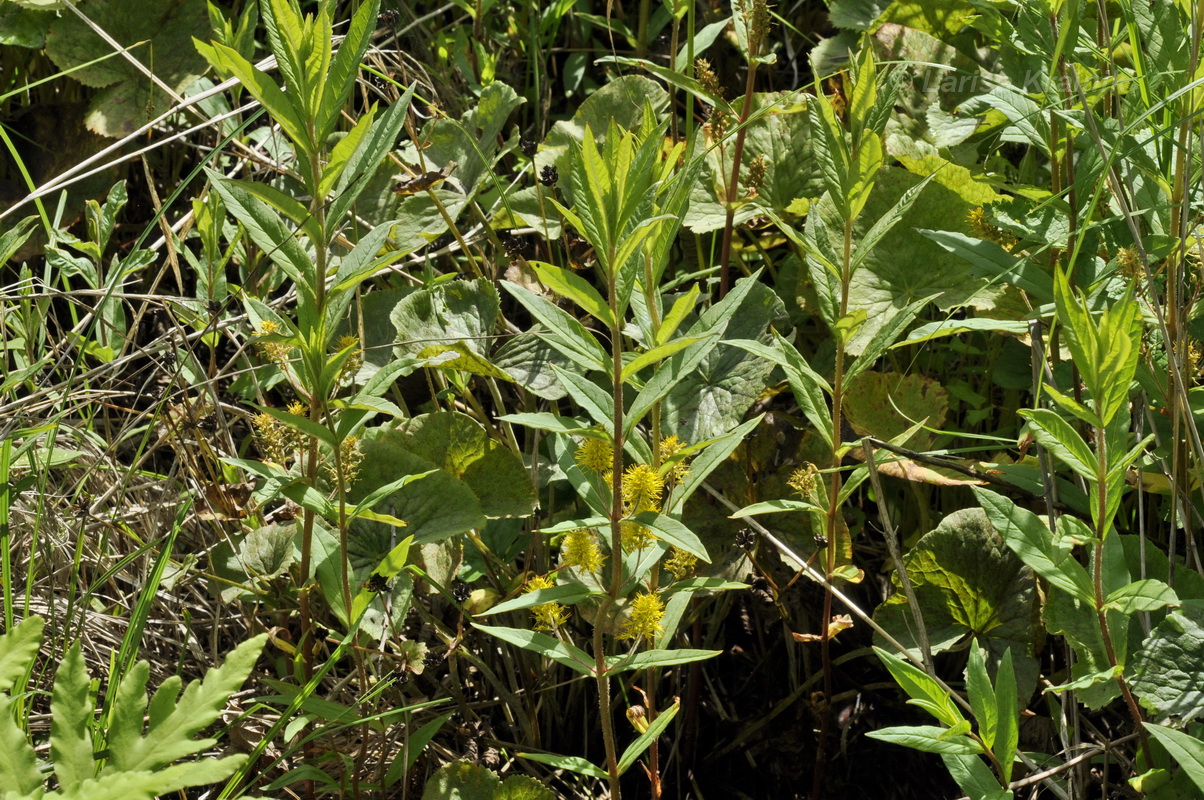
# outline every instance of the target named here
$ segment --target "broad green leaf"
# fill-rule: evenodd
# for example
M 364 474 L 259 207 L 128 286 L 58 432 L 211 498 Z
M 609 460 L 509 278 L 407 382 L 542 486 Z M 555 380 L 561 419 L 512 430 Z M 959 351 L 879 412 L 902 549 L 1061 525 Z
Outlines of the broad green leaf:
M 245 537 L 239 546 L 239 562 L 242 567 L 250 569 L 250 573 L 261 579 L 269 579 L 277 577 L 285 573 L 293 563 L 295 552 L 293 543 L 296 532 L 296 524 L 272 524 L 257 528 Z
M 556 800 L 554 793 L 532 778 L 522 775 L 511 775 L 504 780 L 496 773 L 482 766 L 475 765 L 465 761 L 458 761 L 444 766 L 429 779 L 423 791 L 422 800 Z
M 627 747 L 619 758 L 618 769 L 620 775 L 624 774 L 636 761 L 639 757 L 663 732 L 675 717 L 680 707 L 680 703 L 675 701 L 673 705 L 659 713 L 656 719 L 649 724 L 648 729 Z
M 904 556 L 904 563 L 924 621 L 932 652 L 940 653 L 973 636 L 972 649 L 981 646 L 987 649 L 987 663 L 995 667 L 1007 649 L 1026 655 L 1033 649 L 1032 619 L 1035 599 L 1035 583 L 1032 571 L 1004 543 L 981 509 L 961 509 L 945 517 L 936 529 L 923 536 Z M 874 619 L 915 654 L 920 653 L 914 619 L 905 594 L 898 590 L 875 610 Z M 1037 679 L 1036 664 L 1028 658 L 1021 660 L 1023 683 L 1030 692 Z
M 61 70 L 71 70 L 72 77 L 89 87 L 106 87 L 89 93 L 86 127 L 95 132 L 113 138 L 126 136 L 170 109 L 176 102 L 163 90 L 153 85 L 139 67 L 148 70 L 173 91 L 179 92 L 205 72 L 204 60 L 193 45 L 193 37 L 207 37 L 212 34 L 204 0 L 183 0 L 166 4 L 151 0 L 90 0 L 86 13 L 91 25 L 75 13 L 56 14 L 46 34 L 46 53 Z M 129 48 L 119 56 L 102 58 L 115 52 L 115 46 L 101 38 L 91 24 L 104 31 L 119 48 Z
M 17 681 L 24 680 L 41 646 L 43 634 L 44 620 L 40 617 L 33 616 L 27 618 L 19 623 L 12 629 L 0 635 L 0 692 L 9 692 L 17 686 Z
M 1095 480 L 1099 477 L 1095 457 L 1086 443 L 1075 429 L 1054 411 L 1047 409 L 1024 409 L 1016 413 L 1028 420 L 1030 430 L 1037 441 L 1064 463 L 1069 466 L 1078 474 L 1089 480 Z
M 450 175 L 462 184 L 467 195 L 471 197 L 490 183 L 490 170 L 497 160 L 499 139 L 511 114 L 523 101 L 511 87 L 502 81 L 494 81 L 482 89 L 479 96 L 470 109 L 458 120 L 439 115 L 431 119 L 422 129 L 421 141 L 430 144 L 424 150 L 424 158 L 429 165 L 446 168 L 454 162 L 456 166 Z
M 1094 592 L 1091 578 L 1083 567 L 1073 556 L 1070 543 L 1061 537 L 1054 537 L 1047 526 L 1033 513 L 1019 507 L 1011 500 L 979 487 L 971 487 L 991 523 L 1021 560 L 1053 585 L 1084 603 L 1093 604 Z
M 535 271 L 541 282 L 557 294 L 571 300 L 605 326 L 608 331 L 615 328 L 614 317 L 609 306 L 596 289 L 583 278 L 575 273 L 545 262 L 533 260 L 528 262 Z
M 530 630 L 502 627 L 489 626 L 473 623 L 475 627 L 497 638 L 526 650 L 538 653 L 583 675 L 593 676 L 594 661 L 587 653 L 572 645 L 560 642 L 546 634 Z
M 485 278 L 472 281 L 456 280 L 434 287 L 421 289 L 404 296 L 389 315 L 397 333 L 394 355 L 399 358 L 407 356 L 429 357 L 448 350 L 460 355 L 449 364 L 483 368 L 479 361 L 489 364 L 488 354 L 499 315 L 499 297 L 492 283 Z
M 926 752 L 959 755 L 977 755 L 982 753 L 981 747 L 967 736 L 945 739 L 939 738 L 947 729 L 934 726 L 894 726 L 868 732 L 866 735 L 872 738 Z
M 1117 589 L 1108 595 L 1105 602 L 1105 607 L 1117 610 L 1126 615 L 1138 612 L 1149 612 L 1158 610 L 1167 606 L 1178 606 L 1179 598 L 1173 589 L 1161 581 L 1153 579 L 1139 580 Z
M 695 443 L 721 436 L 741 422 L 762 391 L 774 365 L 739 348 L 724 345 L 722 341 L 705 355 L 693 370 L 679 379 L 664 399 L 662 408 L 665 428 L 686 442 Z M 763 284 L 753 283 L 742 303 L 723 307 L 730 316 L 721 337 L 770 341 L 767 329 L 785 314 L 784 306 L 776 294 Z M 709 315 L 705 313 L 700 321 L 711 322 Z M 676 366 L 674 358 L 666 366 Z M 681 355 L 691 353 L 688 347 Z
M 387 512 L 406 521 L 417 542 L 429 542 L 484 525 L 481 514 L 491 518 L 528 516 L 535 501 L 530 479 L 520 460 L 506 448 L 490 438 L 486 430 L 472 418 L 456 412 L 438 412 L 414 417 L 395 429 L 376 429 L 364 437 L 362 471 L 351 493 L 354 501 L 401 477 L 438 469 L 436 473 L 398 489 L 385 504 Z M 455 530 L 461 520 L 472 520 L 471 524 Z M 462 491 L 471 493 L 466 503 Z M 458 484 L 463 489 L 447 488 Z
M 1187 720 L 1197 717 L 1204 706 L 1204 614 L 1198 604 L 1186 605 L 1184 608 L 1169 614 L 1155 626 L 1132 661 L 1130 683 L 1141 704 L 1160 718 L 1172 717 Z
M 845 386 L 845 411 L 849 425 L 859 436 L 872 436 L 885 441 L 894 441 L 919 422 L 936 429 L 944 427 L 948 405 L 948 393 L 938 381 L 916 374 L 885 373 L 868 370 L 855 375 Z M 910 436 L 905 445 L 919 451 L 928 450 L 934 439 L 933 434 L 923 431 Z

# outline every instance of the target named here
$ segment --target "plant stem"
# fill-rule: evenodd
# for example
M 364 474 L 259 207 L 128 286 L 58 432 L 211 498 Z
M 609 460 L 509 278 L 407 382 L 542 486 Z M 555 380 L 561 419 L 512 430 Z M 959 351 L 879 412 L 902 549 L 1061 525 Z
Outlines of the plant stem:
M 738 184 L 744 144 L 747 130 L 746 122 L 751 114 L 757 62 L 753 59 L 748 66 L 744 100 L 739 120 L 734 149 L 732 167 L 725 198 L 726 214 L 720 258 L 720 299 L 726 295 L 730 287 L 729 264 L 734 225 L 734 206 L 738 193 Z
M 621 800 L 617 752 L 603 637 L 603 626 L 607 623 L 618 598 L 622 583 L 622 545 L 621 522 L 623 517 L 622 494 L 623 468 L 623 415 L 622 372 L 622 345 L 620 336 L 617 288 L 617 267 L 614 263 L 616 248 L 612 248 L 609 261 L 612 267 L 608 280 L 608 299 L 614 326 L 610 331 L 612 364 L 613 435 L 612 444 L 612 477 L 611 508 L 609 518 L 611 533 L 611 575 L 607 596 L 601 605 L 593 632 L 596 677 L 599 695 L 599 708 L 606 752 L 609 789 L 612 800 Z
M 1093 582 L 1097 619 L 1109 666 L 1115 669 L 1118 663 L 1107 617 L 1103 580 L 1104 537 L 1107 531 L 1108 521 L 1106 517 L 1107 495 L 1107 448 L 1104 428 L 1098 426 L 1095 430 L 1097 448 L 1096 525 L 1094 547 Z M 1123 696 L 1130 715 L 1134 722 L 1147 769 L 1154 765 L 1140 709 L 1122 673 L 1118 673 L 1115 679 Z
M 846 355 L 844 339 L 837 335 L 834 374 L 832 388 L 832 458 L 826 526 L 826 578 L 830 581 L 836 566 L 838 519 L 840 511 L 839 497 L 841 486 L 840 471 L 843 406 L 843 387 Z M 821 619 L 820 641 L 824 688 L 824 704 L 821 710 L 821 721 L 813 777 L 812 800 L 823 798 L 823 776 L 827 755 L 826 748 L 833 720 L 830 705 L 833 689 L 829 626 L 832 612 L 833 596 L 831 589 L 826 584 Z M 851 280 L 853 219 L 845 219 L 839 317 L 843 319 L 848 314 L 848 297 Z

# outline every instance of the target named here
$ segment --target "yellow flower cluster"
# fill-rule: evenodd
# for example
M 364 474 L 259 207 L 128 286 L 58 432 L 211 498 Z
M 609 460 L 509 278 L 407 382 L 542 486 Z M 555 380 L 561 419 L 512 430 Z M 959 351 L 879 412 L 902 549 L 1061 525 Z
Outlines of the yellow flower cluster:
M 681 441 L 675 434 L 662 439 L 658 447 L 661 464 L 666 464 L 678 453 L 686 447 L 686 443 Z M 690 472 L 685 464 L 685 459 L 681 459 L 665 470 L 664 479 L 665 484 L 671 486 L 678 486 L 682 484 Z
M 677 580 L 681 580 L 693 573 L 698 560 L 696 556 L 686 551 L 673 547 L 670 552 L 669 557 L 665 562 L 665 569 L 674 575 Z
M 279 342 L 259 342 L 258 348 L 261 355 L 267 360 L 282 366 L 286 363 L 291 349 L 289 345 Z M 271 320 L 263 320 L 254 335 L 262 337 L 275 335 L 281 333 L 280 325 Z
M 605 559 L 597 539 L 591 529 L 579 528 L 569 532 L 564 539 L 561 546 L 561 560 L 564 565 L 576 568 L 583 572 L 598 573 L 604 564 Z
M 808 499 L 815 487 L 818 479 L 818 470 L 814 464 L 807 463 L 804 467 L 794 470 L 788 479 L 787 484 L 792 488 L 804 499 Z
M 538 630 L 553 630 L 566 622 L 568 617 L 568 609 L 560 603 L 552 602 L 537 605 L 530 608 L 534 618 L 533 629 Z M 525 586 L 524 593 L 528 593 L 536 590 L 552 588 L 555 584 L 554 579 L 549 576 L 537 576 L 530 577 Z
M 661 621 L 664 615 L 664 606 L 658 594 L 649 592 L 636 596 L 632 602 L 629 617 L 619 635 L 619 639 L 633 639 L 642 637 L 651 639 L 663 631 Z
M 574 456 L 577 463 L 582 467 L 600 474 L 604 473 L 611 469 L 613 464 L 613 456 L 611 444 L 608 440 L 592 436 L 586 436 L 575 452 Z
M 348 385 L 363 364 L 363 350 L 358 347 L 360 341 L 356 336 L 344 335 L 338 341 L 336 347 L 338 352 L 350 348 L 355 348 L 344 363 L 340 372 L 340 384 Z

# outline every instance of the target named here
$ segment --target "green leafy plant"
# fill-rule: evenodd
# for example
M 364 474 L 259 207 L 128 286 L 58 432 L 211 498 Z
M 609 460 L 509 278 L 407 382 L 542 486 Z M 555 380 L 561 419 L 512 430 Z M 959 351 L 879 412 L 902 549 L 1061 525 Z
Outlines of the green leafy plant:
M 230 696 L 241 688 L 254 666 L 268 637 L 260 634 L 231 650 L 222 666 L 209 670 L 204 679 L 184 686 L 178 677 L 168 678 L 148 701 L 145 690 L 150 666 L 141 661 L 125 674 L 119 685 L 107 689 L 116 696 L 106 716 L 96 717 L 96 698 L 78 643 L 68 649 L 57 669 L 51 699 L 50 761 L 57 788 L 48 791 L 36 752 L 13 714 L 26 704 L 19 692 L 31 671 L 42 643 L 43 619 L 32 616 L 0 636 L 0 734 L 6 751 L 0 767 L 6 798 L 153 798 L 190 787 L 207 785 L 233 774 L 246 760 L 246 755 L 185 759 L 212 748 L 218 741 L 194 737 L 218 720 Z

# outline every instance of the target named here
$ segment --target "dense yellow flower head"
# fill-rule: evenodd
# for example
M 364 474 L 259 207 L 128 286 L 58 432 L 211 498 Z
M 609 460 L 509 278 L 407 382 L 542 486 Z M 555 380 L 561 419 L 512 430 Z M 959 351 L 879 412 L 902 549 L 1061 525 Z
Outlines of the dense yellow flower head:
M 619 638 L 626 639 L 632 639 L 642 637 L 651 639 L 664 630 L 660 623 L 664 614 L 664 605 L 657 593 L 645 593 L 636 596 L 632 602 L 629 619 L 625 623 Z
M 590 436 L 585 438 L 575 452 L 575 460 L 581 466 L 599 473 L 604 473 L 613 466 L 613 453 L 610 443 L 604 439 Z
M 565 537 L 561 546 L 561 559 L 563 564 L 590 573 L 596 573 L 600 571 L 605 561 L 605 557 L 602 552 L 596 537 L 590 529 L 579 528 L 569 532 Z
M 624 502 L 628 505 L 629 513 L 637 514 L 643 511 L 658 510 L 664 487 L 664 481 L 650 466 L 639 464 L 630 466 L 623 475 L 622 493 Z

